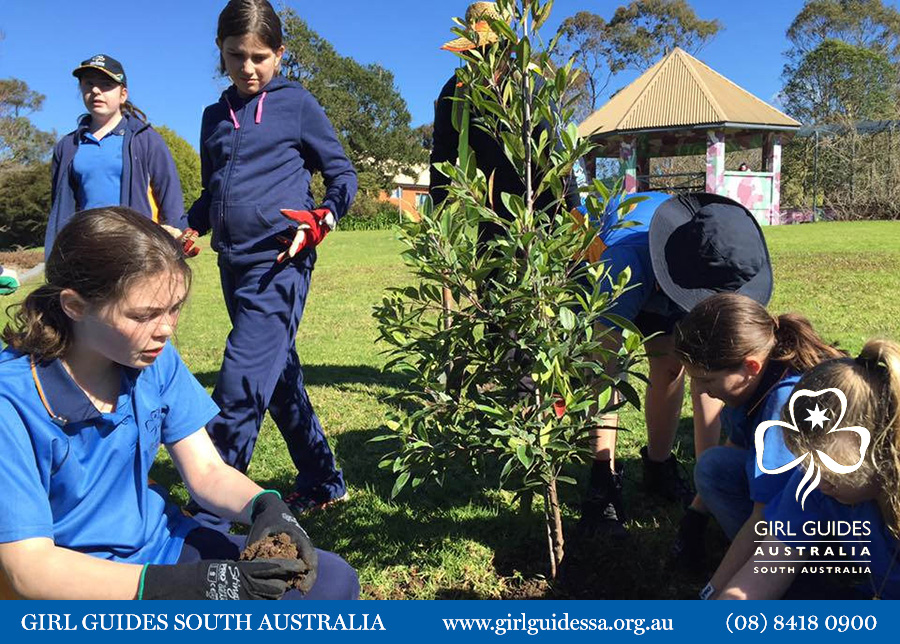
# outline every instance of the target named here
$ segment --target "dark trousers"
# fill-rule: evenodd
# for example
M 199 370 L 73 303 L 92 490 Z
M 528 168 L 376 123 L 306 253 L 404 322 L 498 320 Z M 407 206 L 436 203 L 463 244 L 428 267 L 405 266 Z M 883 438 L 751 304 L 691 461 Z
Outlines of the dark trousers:
M 228 337 L 213 398 L 222 411 L 206 426 L 211 438 L 225 461 L 243 473 L 247 470 L 264 416 L 267 409 L 284 438 L 292 460 L 297 470 L 295 489 L 304 494 L 338 498 L 346 491 L 342 473 L 336 469 L 333 454 L 304 387 L 303 373 L 295 347 L 295 339 L 306 301 L 312 269 L 293 265 L 276 265 L 272 261 L 239 267 L 219 258 L 220 276 L 226 305 L 233 327 Z
M 352 567 L 336 554 L 318 549 L 318 572 L 315 584 L 305 596 L 295 589 L 286 592 L 282 599 L 291 600 L 358 600 L 360 589 L 357 575 Z M 246 536 L 226 534 L 208 527 L 201 527 L 191 531 L 187 536 L 178 563 L 192 563 L 205 559 L 215 559 L 238 560 L 246 542 Z

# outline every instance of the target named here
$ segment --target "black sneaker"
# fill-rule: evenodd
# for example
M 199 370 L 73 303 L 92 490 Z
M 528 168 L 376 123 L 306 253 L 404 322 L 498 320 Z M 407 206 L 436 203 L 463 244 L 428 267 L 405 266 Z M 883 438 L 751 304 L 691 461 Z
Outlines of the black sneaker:
M 705 538 L 706 530 L 709 520 L 709 515 L 697 511 L 688 507 L 680 523 L 677 535 L 670 551 L 672 565 L 692 573 L 699 573 L 704 571 L 706 566 L 706 549 Z
M 589 488 L 582 504 L 582 513 L 577 528 L 579 533 L 585 537 L 603 536 L 618 539 L 627 538 L 627 532 L 624 525 L 625 517 L 622 493 L 623 483 L 623 472 L 621 464 L 617 464 L 615 473 L 611 471 L 608 461 L 595 461 L 592 466 Z
M 684 469 L 672 453 L 664 462 L 656 462 L 649 459 L 647 446 L 643 446 L 640 451 L 644 474 L 644 485 L 648 492 L 662 497 L 669 501 L 680 501 L 685 509 L 693 500 L 695 493 L 684 474 Z

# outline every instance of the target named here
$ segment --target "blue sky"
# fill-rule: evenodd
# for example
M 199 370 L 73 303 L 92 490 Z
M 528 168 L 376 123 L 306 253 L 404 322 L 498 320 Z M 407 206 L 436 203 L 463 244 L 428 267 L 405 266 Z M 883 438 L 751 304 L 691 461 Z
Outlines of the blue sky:
M 42 111 L 31 116 L 37 126 L 60 135 L 72 129 L 83 109 L 71 71 L 82 59 L 104 52 L 120 60 L 125 65 L 132 101 L 147 113 L 152 123 L 168 125 L 196 147 L 203 107 L 215 101 L 228 83 L 216 74 L 217 52 L 214 42 L 217 16 L 226 0 L 156 0 L 152 2 L 86 3 L 63 0 L 1 0 L 0 29 L 6 36 L 0 43 L 0 78 L 16 76 L 47 97 Z M 303 0 L 275 1 L 275 6 L 289 5 L 341 53 L 365 63 L 377 62 L 394 72 L 397 87 L 409 105 L 413 126 L 432 121 L 434 99 L 456 64 L 456 57 L 438 47 L 451 38 L 452 16 L 464 14 L 467 0 L 337 0 L 314 2 Z M 698 55 L 701 60 L 764 100 L 772 100 L 780 89 L 786 29 L 803 4 L 803 0 L 758 0 L 754 2 L 723 2 L 719 0 L 691 0 L 700 18 L 718 18 L 726 28 Z M 621 0 L 557 0 L 545 34 L 548 38 L 564 18 L 584 9 L 609 18 Z M 93 6 L 106 8 L 102 13 L 90 12 Z

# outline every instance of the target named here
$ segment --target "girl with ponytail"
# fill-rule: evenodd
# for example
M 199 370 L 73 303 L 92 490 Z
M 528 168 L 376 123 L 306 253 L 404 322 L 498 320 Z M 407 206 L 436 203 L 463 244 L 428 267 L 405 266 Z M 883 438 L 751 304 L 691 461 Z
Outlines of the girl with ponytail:
M 704 300 L 688 313 L 675 329 L 675 349 L 692 381 L 692 387 L 725 403 L 719 417 L 727 436 L 726 445 L 709 448 L 698 457 L 694 475 L 698 494 L 682 521 L 675 549 L 683 561 L 699 569 L 706 554 L 703 538 L 709 514 L 714 516 L 732 543 L 708 587 L 719 588 L 751 557 L 755 543 L 754 524 L 761 519 L 764 508 L 790 479 L 791 472 L 774 475 L 763 474 L 756 464 L 755 431 L 760 422 L 779 420 L 793 388 L 803 373 L 825 360 L 843 355 L 820 338 L 806 319 L 796 314 L 784 314 L 774 318 L 760 303 L 742 295 L 721 293 Z M 767 432 L 764 452 L 768 461 L 784 464 L 792 460 L 777 430 Z
M 77 211 L 119 205 L 128 206 L 156 222 L 168 226 L 170 233 L 177 237 L 187 226 L 180 180 L 172 157 L 163 139 L 147 122 L 146 115 L 130 102 L 126 74 L 120 62 L 107 55 L 98 54 L 82 62 L 73 72 L 79 83 L 79 90 L 88 113 L 80 117 L 77 129 L 61 138 L 55 147 L 51 167 L 52 189 L 52 204 L 45 239 L 45 254 L 49 255 L 56 236 Z
M 900 599 L 900 398 L 900 345 L 884 340 L 870 340 L 856 359 L 847 357 L 826 361 L 805 374 L 794 389 L 819 393 L 815 396 L 798 396 L 795 429 L 785 431 L 785 440 L 793 458 L 803 459 L 783 491 L 766 509 L 764 519 L 770 525 L 778 520 L 799 534 L 811 534 L 812 526 L 821 540 L 843 540 L 845 549 L 854 545 L 859 556 L 853 558 L 868 563 L 854 564 L 864 576 L 861 583 L 852 586 L 848 575 L 830 575 L 827 580 L 840 584 L 823 592 L 819 582 L 815 588 L 799 583 L 791 589 L 791 596 L 842 598 Z M 746 563 L 723 587 L 722 598 L 761 599 L 782 597 L 803 569 L 804 563 L 784 564 L 777 574 L 756 574 L 753 562 Z M 794 545 L 788 536 L 768 536 L 761 546 L 771 559 L 802 559 L 809 554 L 796 548 L 786 557 L 785 547 Z M 801 412 L 815 405 L 827 419 L 822 423 L 807 422 Z M 851 525 L 853 530 L 835 531 L 827 528 L 836 525 Z M 842 467 L 853 471 L 835 472 L 835 463 Z M 836 394 L 826 389 L 836 389 L 843 393 L 844 401 Z M 810 481 L 804 480 L 811 469 L 815 472 Z M 857 431 L 831 431 L 849 427 Z M 821 455 L 826 454 L 833 463 L 826 462 Z M 842 568 L 854 565 L 836 562 Z M 811 535 L 795 538 L 809 540 Z
M 354 599 L 360 590 L 355 572 L 335 554 L 316 550 L 276 491 L 264 490 L 223 461 L 203 427 L 219 410 L 182 361 L 170 341 L 189 289 L 191 273 L 182 247 L 170 234 L 141 214 L 127 208 L 113 207 L 80 212 L 59 233 L 46 266 L 46 284 L 27 296 L 1 335 L 8 346 L 0 354 L 0 417 L 4 452 L 0 471 L 0 597 L 9 592 L 26 599 L 308 599 Z M 224 516 L 250 525 L 249 536 L 228 535 L 205 528 L 181 512 L 147 476 L 162 444 L 195 499 Z M 278 533 L 286 533 L 299 552 L 298 558 L 237 561 L 245 545 Z

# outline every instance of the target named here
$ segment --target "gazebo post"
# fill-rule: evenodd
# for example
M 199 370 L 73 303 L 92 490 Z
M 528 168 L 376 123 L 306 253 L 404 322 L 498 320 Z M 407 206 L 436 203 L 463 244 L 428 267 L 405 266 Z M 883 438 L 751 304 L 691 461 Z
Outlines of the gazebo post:
M 638 137 L 635 142 L 636 146 L 636 178 L 638 191 L 646 191 L 650 189 L 649 185 L 650 163 L 649 148 L 645 137 Z
M 723 131 L 708 130 L 707 136 L 706 186 L 704 190 L 708 193 L 725 195 L 726 191 L 724 178 L 725 166 L 725 135 Z
M 596 177 L 596 173 L 597 153 L 595 150 L 586 157 L 585 169 L 587 176 L 588 182 L 592 182 Z
M 771 224 L 776 224 L 780 223 L 780 199 L 781 165 L 782 155 L 781 136 L 773 131 L 765 135 L 763 149 L 763 171 L 772 173 L 772 187 L 771 210 L 769 220 Z
M 620 160 L 624 177 L 624 188 L 626 194 L 632 194 L 638 191 L 637 170 L 637 157 L 638 149 L 636 137 L 631 137 L 622 140 L 620 147 Z

